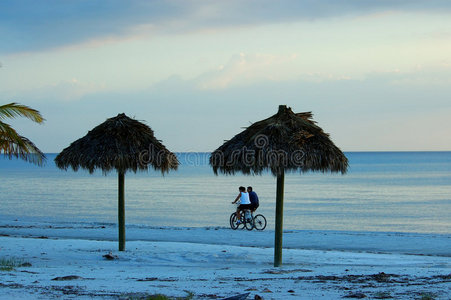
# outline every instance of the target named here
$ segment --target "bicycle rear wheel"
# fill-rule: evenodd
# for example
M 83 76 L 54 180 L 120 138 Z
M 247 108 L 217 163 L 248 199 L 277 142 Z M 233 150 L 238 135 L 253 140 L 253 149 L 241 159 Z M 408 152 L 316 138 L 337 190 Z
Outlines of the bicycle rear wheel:
M 255 216 L 253 220 L 254 224 L 253 224 L 256 229 L 259 230 L 263 230 L 265 229 L 267 224 L 266 219 L 263 215 L 259 214 Z
M 247 230 L 251 231 L 254 227 L 254 219 L 252 219 L 246 220 L 245 218 L 245 226 Z

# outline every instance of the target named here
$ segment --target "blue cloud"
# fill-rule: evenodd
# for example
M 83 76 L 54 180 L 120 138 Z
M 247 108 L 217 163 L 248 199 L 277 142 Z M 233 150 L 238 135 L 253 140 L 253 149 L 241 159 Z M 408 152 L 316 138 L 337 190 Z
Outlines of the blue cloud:
M 451 1 L 445 0 L 385 0 L 373 1 L 351 0 L 332 1 L 326 0 L 286 0 L 282 1 L 260 0 L 197 1 L 193 0 L 176 1 L 112 0 L 108 1 L 90 0 L 61 1 L 57 0 L 38 1 L 32 0 L 2 0 L 0 4 L 0 53 L 33 51 L 72 44 L 103 37 L 126 36 L 134 26 L 144 24 L 154 24 L 160 30 L 167 32 L 177 32 L 208 28 L 271 23 L 334 17 L 348 15 L 358 15 L 386 11 L 408 11 L 449 12 L 451 8 Z M 171 25 L 173 21 L 177 21 L 175 25 Z
M 9 0 L 0 2 L 0 35 L 2 39 L 0 46 L 0 53 L 19 51 L 29 51 L 55 47 L 80 42 L 98 37 L 125 34 L 132 25 L 160 21 L 169 11 L 172 16 L 178 15 L 178 9 L 170 4 L 163 1 L 146 2 L 142 1 L 125 1 L 113 0 L 109 1 L 89 0 L 65 1 L 51 0 L 45 1 L 23 0 Z

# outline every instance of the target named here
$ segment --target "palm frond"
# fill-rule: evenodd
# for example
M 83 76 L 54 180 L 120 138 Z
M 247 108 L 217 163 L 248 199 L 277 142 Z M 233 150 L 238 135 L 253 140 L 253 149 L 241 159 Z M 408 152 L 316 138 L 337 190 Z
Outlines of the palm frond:
M 21 138 L 19 134 L 8 124 L 0 121 L 0 141 L 3 142 L 9 141 L 18 144 L 22 143 L 21 142 Z
M 12 157 L 19 158 L 28 162 L 36 164 L 42 166 L 46 159 L 45 154 L 41 152 L 39 148 L 35 144 L 25 137 L 19 135 L 13 130 L 15 129 L 10 128 L 14 133 L 4 134 L 6 133 L 0 130 L 0 152 L 11 159 Z
M 0 107 L 0 120 L 7 118 L 24 117 L 29 119 L 37 123 L 41 123 L 45 120 L 40 113 L 40 112 L 27 106 L 18 104 L 13 102 L 8 104 L 2 105 Z
M 6 118 L 25 117 L 37 123 L 41 123 L 45 120 L 38 111 L 26 106 L 15 103 L 8 103 L 10 104 L 0 105 L 0 153 L 10 158 L 15 157 L 41 166 L 45 161 L 45 156 L 37 147 L 37 146 L 28 139 L 20 135 L 8 124 L 1 121 Z

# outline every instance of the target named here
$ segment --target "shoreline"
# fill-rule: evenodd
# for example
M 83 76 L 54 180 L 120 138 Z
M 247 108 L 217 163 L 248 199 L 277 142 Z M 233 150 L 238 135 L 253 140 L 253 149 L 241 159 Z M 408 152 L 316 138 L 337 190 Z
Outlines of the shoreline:
M 314 230 L 284 230 L 283 243 L 284 249 L 323 250 L 327 252 L 331 250 L 353 252 L 389 253 L 451 257 L 451 234 L 427 233 L 391 232 Z M 127 224 L 126 229 L 126 241 L 174 242 L 182 242 L 204 244 L 227 245 L 272 248 L 274 240 L 274 231 L 268 228 L 263 231 L 232 230 L 227 227 L 212 226 L 208 227 L 185 227 L 153 226 L 134 224 Z M 62 223 L 27 221 L 13 220 L 15 221 L 0 220 L 0 235 L 18 237 L 39 237 L 43 236 L 56 239 L 75 239 L 105 241 L 117 241 L 117 225 L 112 223 Z
M 22 264 L 9 271 L 0 271 L 0 299 L 46 299 L 50 298 L 77 299 L 138 299 L 149 295 L 162 294 L 172 297 L 186 297 L 191 295 L 193 299 L 221 299 L 239 294 L 250 293 L 248 300 L 258 295 L 266 299 L 339 299 L 345 297 L 358 298 L 363 296 L 370 298 L 420 299 L 423 295 L 435 299 L 448 299 L 451 294 L 451 262 L 448 254 L 444 256 L 390 252 L 331 249 L 305 249 L 299 247 L 314 236 L 320 244 L 335 241 L 335 247 L 344 235 L 340 234 L 288 231 L 284 235 L 284 243 L 297 243 L 295 248 L 283 247 L 283 267 L 273 268 L 273 231 L 235 231 L 224 228 L 142 228 L 130 226 L 127 231 L 126 252 L 117 252 L 117 242 L 109 239 L 116 236 L 116 229 L 112 224 L 54 227 L 48 223 L 32 224 L 18 221 L 8 227 L 3 220 L 0 224 L 0 259 L 18 259 Z M 448 248 L 451 236 L 397 235 L 384 233 L 373 239 L 375 244 L 384 242 L 384 247 L 400 248 L 404 244 L 394 242 L 402 236 L 431 239 L 422 241 L 430 247 Z M 369 239 L 370 235 L 359 233 L 348 234 L 345 243 L 358 244 Z M 104 258 L 108 253 L 112 260 Z

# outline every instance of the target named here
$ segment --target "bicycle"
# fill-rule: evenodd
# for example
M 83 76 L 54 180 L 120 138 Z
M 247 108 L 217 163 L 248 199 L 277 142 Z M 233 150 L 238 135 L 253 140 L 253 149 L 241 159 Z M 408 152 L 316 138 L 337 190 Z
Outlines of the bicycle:
M 235 230 L 239 228 L 243 229 L 245 228 L 250 231 L 255 228 L 257 230 L 261 231 L 265 229 L 267 224 L 266 219 L 262 214 L 258 214 L 255 216 L 253 216 L 253 212 L 250 210 L 242 210 L 240 213 L 240 219 L 241 223 L 237 225 L 237 220 L 235 212 L 231 214 L 230 219 L 230 225 L 233 230 Z

